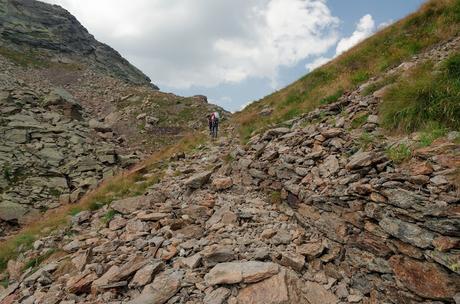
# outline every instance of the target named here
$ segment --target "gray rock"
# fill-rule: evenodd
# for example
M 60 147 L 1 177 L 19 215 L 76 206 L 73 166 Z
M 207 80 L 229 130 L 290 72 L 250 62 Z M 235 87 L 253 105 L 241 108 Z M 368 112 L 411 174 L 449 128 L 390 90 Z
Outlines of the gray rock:
M 6 201 L 2 201 L 0 204 L 0 219 L 4 220 L 5 221 L 20 220 L 26 215 L 27 211 L 27 209 L 23 206 L 19 204 L 11 202 Z
M 210 177 L 213 172 L 211 171 L 206 171 L 194 175 L 189 178 L 185 181 L 185 184 L 188 188 L 193 189 L 198 189 L 200 188 L 209 181 Z
M 231 294 L 231 292 L 228 288 L 221 287 L 214 290 L 205 296 L 204 300 L 204 304 L 223 304 Z
M 183 273 L 179 271 L 169 271 L 161 274 L 155 277 L 154 281 L 150 284 L 144 287 L 141 295 L 132 300 L 126 303 L 131 304 L 164 304 L 178 292 L 181 286 L 181 282 L 183 277 Z
M 411 244 L 417 247 L 426 248 L 430 246 L 435 236 L 435 234 L 427 230 L 422 229 L 417 225 L 410 223 L 404 222 L 398 219 L 394 218 L 384 217 L 379 223 L 380 227 L 388 233 L 393 236 L 403 241 Z
M 262 262 L 248 261 L 250 262 L 236 262 L 222 263 L 217 265 L 208 272 L 205 276 L 205 280 L 208 285 L 229 284 L 234 284 L 242 282 L 250 283 L 254 283 L 270 277 L 278 273 L 279 271 L 279 266 L 273 263 L 267 262 L 268 263 Z

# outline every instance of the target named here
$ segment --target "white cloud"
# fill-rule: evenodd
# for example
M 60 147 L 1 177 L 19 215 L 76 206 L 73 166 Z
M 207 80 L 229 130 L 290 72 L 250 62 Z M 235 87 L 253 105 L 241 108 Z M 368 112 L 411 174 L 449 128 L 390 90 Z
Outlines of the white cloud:
M 339 42 L 336 49 L 336 56 L 346 51 L 365 39 L 374 33 L 375 29 L 375 23 L 372 16 L 369 13 L 361 18 L 358 24 L 356 29 L 351 36 L 346 38 L 342 38 Z
M 183 0 L 45 0 L 47 2 L 60 4 L 76 16 L 98 39 L 112 46 L 149 75 L 155 84 L 176 88 L 185 88 L 193 86 L 205 86 L 210 87 L 225 83 L 237 83 L 252 77 L 269 79 L 275 87 L 280 67 L 290 67 L 311 56 L 320 56 L 337 43 L 339 18 L 332 16 L 325 0 L 198 0 L 193 1 Z
M 381 30 L 393 24 L 394 22 L 395 21 L 391 19 L 387 21 L 382 23 L 377 26 L 377 30 Z
M 309 63 L 308 62 L 305 66 L 308 71 L 311 71 L 323 65 L 331 60 L 333 58 L 323 57 L 318 57 L 313 61 Z
M 333 59 L 351 48 L 362 41 L 370 36 L 375 33 L 376 29 L 380 29 L 391 24 L 392 20 L 387 23 L 382 23 L 376 28 L 375 22 L 371 14 L 367 14 L 361 18 L 356 27 L 355 31 L 349 37 L 341 38 L 337 44 L 336 49 L 335 55 L 331 58 L 325 57 L 319 57 L 314 60 L 310 63 L 306 64 L 305 66 L 308 71 L 311 71 L 319 67 Z

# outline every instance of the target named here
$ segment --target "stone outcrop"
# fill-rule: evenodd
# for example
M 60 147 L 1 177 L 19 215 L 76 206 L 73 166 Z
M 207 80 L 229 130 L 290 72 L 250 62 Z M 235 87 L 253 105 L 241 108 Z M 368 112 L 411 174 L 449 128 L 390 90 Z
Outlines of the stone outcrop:
M 22 222 L 42 211 L 77 201 L 87 190 L 92 189 L 103 179 L 114 175 L 122 168 L 131 164 L 136 160 L 119 155 L 115 142 L 99 140 L 95 135 L 97 131 L 85 122 L 86 113 L 67 91 L 60 88 L 45 94 L 24 88 L 0 91 L 0 194 L 0 220 L 10 222 Z

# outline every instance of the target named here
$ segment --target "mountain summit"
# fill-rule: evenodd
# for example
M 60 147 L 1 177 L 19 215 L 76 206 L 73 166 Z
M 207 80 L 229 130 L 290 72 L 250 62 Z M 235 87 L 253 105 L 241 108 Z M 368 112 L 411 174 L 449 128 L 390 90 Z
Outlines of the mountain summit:
M 111 75 L 128 81 L 134 84 L 150 84 L 150 79 L 138 69 L 132 65 L 117 52 L 109 46 L 98 41 L 81 25 L 77 19 L 64 9 L 57 5 L 53 5 L 33 0 L 0 0 L 0 46 L 23 52 L 35 52 L 48 59 L 53 61 L 67 63 L 82 61 L 95 66 Z

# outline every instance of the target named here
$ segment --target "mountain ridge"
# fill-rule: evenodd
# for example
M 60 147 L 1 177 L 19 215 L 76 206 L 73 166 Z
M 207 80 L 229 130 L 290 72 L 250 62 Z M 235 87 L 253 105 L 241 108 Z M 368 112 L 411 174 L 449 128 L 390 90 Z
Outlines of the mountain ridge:
M 150 83 L 150 78 L 145 75 L 138 69 L 132 65 L 117 52 L 109 46 L 98 41 L 79 23 L 77 19 L 66 10 L 59 6 L 33 0 L 21 1 L 1 0 L 0 5 L 0 25 L 1 46 L 9 48 L 13 47 L 22 51 L 28 48 L 35 50 L 42 50 L 55 61 L 70 62 L 76 59 L 94 63 L 98 68 L 135 84 L 152 86 L 152 88 L 159 89 L 154 85 Z

